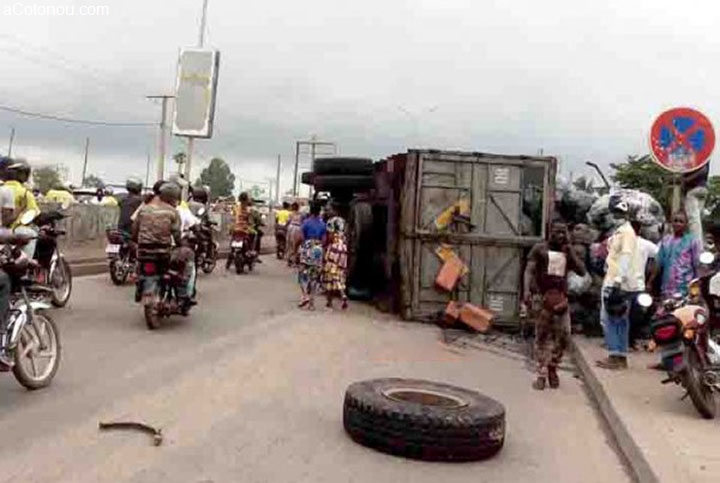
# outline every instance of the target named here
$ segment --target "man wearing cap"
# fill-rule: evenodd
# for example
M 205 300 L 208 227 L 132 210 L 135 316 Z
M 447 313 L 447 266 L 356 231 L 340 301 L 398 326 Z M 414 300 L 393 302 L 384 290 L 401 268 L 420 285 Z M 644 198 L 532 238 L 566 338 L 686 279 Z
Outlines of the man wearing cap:
M 618 227 L 608 241 L 608 255 L 606 259 L 607 270 L 603 283 L 601 305 L 601 321 L 609 354 L 607 358 L 597 361 L 597 367 L 614 370 L 627 369 L 627 359 L 629 340 L 629 305 L 628 294 L 645 289 L 639 286 L 645 268 L 640 266 L 640 254 L 638 238 L 631 224 L 628 202 L 618 195 L 611 195 L 609 203 L 610 211 Z

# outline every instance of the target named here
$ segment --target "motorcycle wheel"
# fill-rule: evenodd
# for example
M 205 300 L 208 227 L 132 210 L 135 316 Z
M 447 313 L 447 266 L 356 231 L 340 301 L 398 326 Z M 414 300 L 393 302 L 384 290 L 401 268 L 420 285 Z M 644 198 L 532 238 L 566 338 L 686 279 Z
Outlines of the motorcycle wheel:
M 63 307 L 68 303 L 72 290 L 72 275 L 69 264 L 67 262 L 64 258 L 60 257 L 55 266 L 55 270 L 49 274 L 50 281 L 52 292 L 51 301 L 52 305 L 59 308 Z
M 214 270 L 216 266 L 217 262 L 217 255 L 213 249 L 208 253 L 208 257 L 203 260 L 201 267 L 202 271 L 206 274 L 211 274 Z
M 150 330 L 157 330 L 160 326 L 160 319 L 157 308 L 157 304 L 149 304 L 144 306 L 144 315 L 147 327 Z
M 27 323 L 21 331 L 14 355 L 15 361 L 13 368 L 13 373 L 19 383 L 29 390 L 34 390 L 48 386 L 58 370 L 61 357 L 61 345 L 56 324 L 44 311 L 38 311 L 33 314 L 34 324 Z M 45 362 L 44 369 L 38 366 L 38 362 Z
M 704 419 L 713 419 L 716 417 L 717 407 L 712 388 L 708 387 L 702 380 L 702 366 L 695 351 L 691 349 L 686 349 L 685 357 L 686 355 L 687 367 L 682 375 L 683 385 L 687 391 L 695 407 Z
M 128 271 L 124 267 L 124 261 L 120 259 L 116 259 L 111 261 L 109 266 L 110 276 L 112 281 L 114 285 L 119 286 L 124 285 L 127 279 L 128 275 Z
M 242 255 L 238 254 L 235 257 L 234 262 L 237 275 L 238 274 L 243 274 L 244 272 L 244 263 Z

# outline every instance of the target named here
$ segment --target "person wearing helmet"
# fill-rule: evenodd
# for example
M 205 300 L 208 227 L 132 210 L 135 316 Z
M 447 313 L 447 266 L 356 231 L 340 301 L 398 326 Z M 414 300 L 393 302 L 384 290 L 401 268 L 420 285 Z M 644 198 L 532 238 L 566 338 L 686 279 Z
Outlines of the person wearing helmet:
M 151 259 L 165 266 L 169 263 L 173 245 L 179 246 L 181 242 L 181 219 L 176 207 L 180 201 L 181 191 L 179 186 L 173 183 L 165 182 L 159 187 L 157 195 L 148 203 L 141 206 L 138 211 L 132 228 L 132 239 L 138 246 L 138 260 Z M 159 280 L 159 276 L 139 278 L 136 295 L 136 301 L 140 301 L 141 295 L 146 294 L 151 298 L 155 291 L 155 286 Z
M 52 203 L 56 203 L 65 206 L 69 206 L 74 203 L 75 203 L 75 199 L 68 189 L 61 183 L 57 183 L 46 193 L 45 197 L 45 201 Z
M 25 212 L 34 211 L 36 216 L 41 212 L 35 196 L 25 185 L 30 178 L 31 168 L 28 162 L 23 159 L 17 159 L 7 166 L 8 179 L 3 185 L 12 190 L 14 207 L 12 215 L 3 216 L 2 222 L 4 226 L 14 229 L 16 233 L 30 238 L 30 240 L 22 249 L 23 253 L 30 259 L 34 258 L 37 241 L 38 228 L 34 225 L 20 226 L 20 219 Z
M 103 189 L 103 197 L 100 203 L 101 206 L 112 206 L 116 207 L 119 205 L 117 200 L 114 195 L 113 189 L 107 187 Z
M 612 194 L 609 201 L 609 208 L 617 227 L 615 231 L 608 241 L 608 254 L 606 260 L 607 267 L 602 289 L 601 304 L 601 321 L 609 356 L 596 362 L 599 367 L 614 370 L 628 369 L 627 358 L 629 343 L 629 312 L 628 293 L 642 291 L 645 287 L 639 287 L 639 281 L 643 279 L 638 238 L 630 222 L 630 208 L 628 202 L 620 195 Z
M 126 185 L 127 195 L 120 201 L 120 212 L 119 216 L 118 229 L 129 236 L 132 230 L 132 217 L 143 201 L 142 193 L 143 183 L 139 180 L 135 178 L 128 178 Z

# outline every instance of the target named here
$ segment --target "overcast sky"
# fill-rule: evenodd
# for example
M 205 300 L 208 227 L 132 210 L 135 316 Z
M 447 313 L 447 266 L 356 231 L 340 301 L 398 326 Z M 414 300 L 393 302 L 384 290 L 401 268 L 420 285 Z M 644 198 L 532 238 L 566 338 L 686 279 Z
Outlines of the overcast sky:
M 415 147 L 532 154 L 543 153 L 560 157 L 564 170 L 587 174 L 584 160 L 605 164 L 646 152 L 648 131 L 654 117 L 669 106 L 686 105 L 700 109 L 716 122 L 720 114 L 718 49 L 720 45 L 717 1 L 667 0 L 571 0 L 366 0 L 359 2 L 320 0 L 209 0 L 207 45 L 222 51 L 214 138 L 197 142 L 197 169 L 215 155 L 226 159 L 240 179 L 261 180 L 274 175 L 276 154 L 283 155 L 287 190 L 295 141 L 313 136 L 337 143 L 341 154 L 381 157 Z M 0 16 L 1 105 L 48 114 L 115 122 L 156 122 L 160 107 L 143 96 L 173 91 L 178 48 L 196 43 L 202 0 L 98 0 L 94 2 L 59 0 L 24 0 L 20 5 L 75 5 L 76 16 Z M 119 183 L 129 174 L 144 174 L 146 155 L 156 153 L 154 128 L 116 128 L 69 125 L 0 112 L 0 152 L 4 152 L 11 126 L 17 129 L 14 152 L 36 164 L 59 163 L 69 166 L 71 181 L 79 182 L 85 136 L 91 137 L 89 171 Z M 109 16 L 76 15 L 81 5 L 109 6 Z M 183 143 L 174 138 L 170 152 L 178 151 Z

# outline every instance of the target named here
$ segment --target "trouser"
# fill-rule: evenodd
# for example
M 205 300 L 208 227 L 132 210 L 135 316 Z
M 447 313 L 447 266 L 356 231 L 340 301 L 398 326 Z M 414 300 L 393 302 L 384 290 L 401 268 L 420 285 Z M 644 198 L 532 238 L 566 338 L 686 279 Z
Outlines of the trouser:
M 0 271 L 0 333 L 4 333 L 6 330 L 8 319 L 9 300 L 11 291 L 11 281 L 7 273 L 1 270 Z
M 601 322 L 603 326 L 605 339 L 609 355 L 616 356 L 626 357 L 628 352 L 629 336 L 629 311 L 626 310 L 622 315 L 612 315 L 608 313 L 606 299 L 612 289 L 611 287 L 604 287 L 602 293 L 602 301 Z
M 187 297 L 194 297 L 197 278 L 197 270 L 195 262 L 191 261 L 186 264 L 184 274 L 185 279 L 186 277 L 187 283 L 185 289 Z
M 537 363 L 537 373 L 542 376 L 547 376 L 549 367 L 557 367 L 560 363 L 564 353 L 569 343 L 571 322 L 569 308 L 560 314 L 554 313 L 546 309 L 542 309 L 536 319 L 535 344 L 535 355 Z
M 15 233 L 19 235 L 25 235 L 33 238 L 27 244 L 22 247 L 21 251 L 30 259 L 34 258 L 37 240 L 38 231 L 36 227 L 26 226 L 19 226 L 15 228 Z

